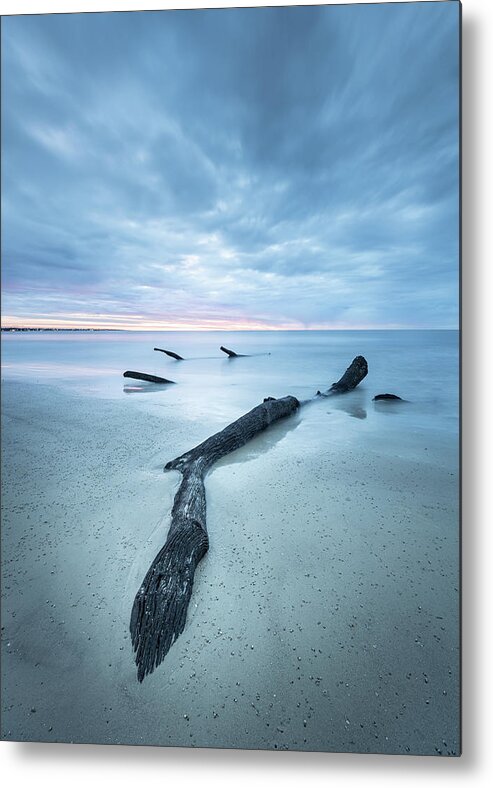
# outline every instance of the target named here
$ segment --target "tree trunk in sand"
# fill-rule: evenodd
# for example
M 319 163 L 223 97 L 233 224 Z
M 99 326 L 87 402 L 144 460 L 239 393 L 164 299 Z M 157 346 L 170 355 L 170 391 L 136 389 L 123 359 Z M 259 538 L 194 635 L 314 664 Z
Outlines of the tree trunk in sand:
M 184 629 L 188 606 L 192 591 L 195 568 L 208 550 L 208 538 L 206 526 L 206 499 L 204 481 L 207 472 L 217 460 L 242 446 L 273 423 L 297 411 L 301 403 L 292 395 L 280 399 L 266 398 L 263 402 L 222 430 L 187 452 L 166 464 L 165 470 L 178 470 L 183 477 L 172 506 L 171 523 L 166 542 L 149 569 L 134 600 L 131 617 L 130 630 L 140 682 L 160 664 L 174 642 Z M 366 375 L 368 370 L 365 359 L 360 356 L 355 359 L 342 377 L 324 396 L 346 392 L 356 387 Z

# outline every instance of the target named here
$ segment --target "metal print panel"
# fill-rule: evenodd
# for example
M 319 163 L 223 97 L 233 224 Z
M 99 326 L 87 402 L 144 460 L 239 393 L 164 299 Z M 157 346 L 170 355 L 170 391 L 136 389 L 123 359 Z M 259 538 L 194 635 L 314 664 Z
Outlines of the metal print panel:
M 459 612 L 459 131 L 460 5 L 456 1 L 325 6 L 16 16 L 2 18 L 2 736 L 6 740 L 454 756 L 460 754 Z

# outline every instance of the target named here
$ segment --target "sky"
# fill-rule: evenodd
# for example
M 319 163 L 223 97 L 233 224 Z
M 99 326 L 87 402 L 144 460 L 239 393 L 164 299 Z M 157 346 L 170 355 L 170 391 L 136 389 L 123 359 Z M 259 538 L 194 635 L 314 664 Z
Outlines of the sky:
M 459 255 L 459 3 L 442 2 L 3 17 L 2 27 L 2 325 L 150 329 L 268 329 L 457 328 Z

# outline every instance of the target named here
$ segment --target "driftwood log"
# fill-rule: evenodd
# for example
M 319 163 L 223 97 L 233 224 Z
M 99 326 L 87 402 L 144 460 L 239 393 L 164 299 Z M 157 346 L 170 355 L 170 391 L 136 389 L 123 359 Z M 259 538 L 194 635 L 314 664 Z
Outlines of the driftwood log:
M 178 470 L 183 477 L 175 497 L 171 514 L 171 524 L 165 544 L 152 563 L 136 595 L 131 614 L 130 629 L 139 683 L 160 664 L 174 642 L 183 631 L 192 590 L 195 569 L 207 551 L 209 545 L 206 524 L 206 499 L 204 479 L 211 466 L 222 457 L 244 445 L 271 424 L 296 412 L 301 404 L 293 395 L 277 399 L 268 397 L 263 402 L 222 430 L 192 449 L 166 464 L 165 470 Z M 368 370 L 365 359 L 360 356 L 355 359 L 342 377 L 327 393 L 336 394 L 346 392 L 356 387 L 366 375 Z
M 358 384 L 368 373 L 368 366 L 366 360 L 363 356 L 357 356 L 352 362 L 344 374 L 337 382 L 333 383 L 329 389 L 325 392 L 317 391 L 316 396 L 328 397 L 334 394 L 340 394 L 345 393 L 355 388 Z
M 171 384 L 175 382 L 164 378 L 144 373 L 133 371 L 127 371 L 123 373 L 123 377 L 139 380 L 160 384 Z
M 172 351 L 155 347 L 153 351 L 158 351 L 164 353 L 170 357 L 175 359 L 176 360 L 184 360 L 184 358 L 178 354 Z
M 235 358 L 244 356 L 244 354 L 239 354 L 223 346 L 220 346 L 220 350 L 227 354 L 230 358 Z

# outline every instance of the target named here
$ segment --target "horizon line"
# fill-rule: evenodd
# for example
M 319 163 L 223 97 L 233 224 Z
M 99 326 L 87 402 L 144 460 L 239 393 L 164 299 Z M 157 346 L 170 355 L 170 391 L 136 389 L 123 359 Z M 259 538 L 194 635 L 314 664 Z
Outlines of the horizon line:
M 139 328 L 135 327 L 97 326 L 50 326 L 16 325 L 1 325 L 0 330 L 5 332 L 31 331 L 35 332 L 48 331 L 54 332 L 67 331 L 75 331 L 98 332 L 105 331 L 143 333 L 212 333 L 243 332 L 247 333 L 268 332 L 343 331 L 459 331 L 460 326 L 398 326 L 394 325 L 346 326 L 335 326 L 329 327 L 325 326 L 288 328 L 284 327 L 258 327 L 254 328 L 234 327 L 212 328 L 208 327 L 184 328 L 179 326 L 162 328 L 156 327 Z
M 172 331 L 195 332 L 218 331 L 301 331 L 380 330 L 453 330 L 459 327 L 459 323 L 453 325 L 448 321 L 448 325 L 418 325 L 404 321 L 356 320 L 352 321 L 334 320 L 303 321 L 291 318 L 281 318 L 277 320 L 264 316 L 247 316 L 241 315 L 226 317 L 216 316 L 206 317 L 202 316 L 178 317 L 174 315 L 162 318 L 145 316 L 134 313 L 125 315 L 110 313 L 69 312 L 43 313 L 21 316 L 6 312 L 0 319 L 0 326 L 11 329 L 88 330 L 119 330 L 148 332 L 153 331 Z

